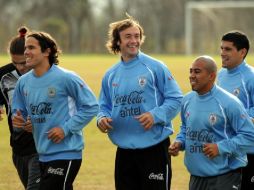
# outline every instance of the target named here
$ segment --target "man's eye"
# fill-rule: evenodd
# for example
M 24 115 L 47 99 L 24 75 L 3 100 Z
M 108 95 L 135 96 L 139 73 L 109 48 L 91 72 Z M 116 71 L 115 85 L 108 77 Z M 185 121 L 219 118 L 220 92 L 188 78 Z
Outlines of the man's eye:
M 14 65 L 25 65 L 26 63 L 26 61 L 22 61 L 24 62 L 13 62 Z

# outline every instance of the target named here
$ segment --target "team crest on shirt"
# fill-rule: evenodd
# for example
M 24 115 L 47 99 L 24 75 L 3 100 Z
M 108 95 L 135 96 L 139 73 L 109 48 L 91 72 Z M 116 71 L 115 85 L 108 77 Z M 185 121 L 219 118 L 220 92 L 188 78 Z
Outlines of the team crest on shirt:
M 54 88 L 48 88 L 48 97 L 52 97 L 51 98 L 55 97 L 56 93 L 56 89 Z
M 142 87 L 144 87 L 146 84 L 147 83 L 147 79 L 144 77 L 139 77 L 138 82 L 139 82 L 139 86 Z
M 209 120 L 210 124 L 213 125 L 217 122 L 217 116 L 216 115 L 212 113 L 211 115 L 210 113 Z
M 237 88 L 233 90 L 233 96 L 234 94 L 237 98 L 240 93 L 240 90 L 241 89 Z

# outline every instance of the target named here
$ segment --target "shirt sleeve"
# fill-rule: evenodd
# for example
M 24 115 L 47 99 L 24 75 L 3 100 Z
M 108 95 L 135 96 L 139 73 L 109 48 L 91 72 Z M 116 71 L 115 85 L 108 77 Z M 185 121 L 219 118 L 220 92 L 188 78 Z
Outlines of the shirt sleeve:
M 161 67 L 156 70 L 155 77 L 156 83 L 159 93 L 161 93 L 164 100 L 162 104 L 156 107 L 150 111 L 154 118 L 154 124 L 159 123 L 166 124 L 168 123 L 179 113 L 180 109 L 181 101 L 183 96 L 181 91 L 177 83 L 168 69 L 165 65 L 162 65 Z
M 65 135 L 66 135 L 71 132 L 72 133 L 78 132 L 79 131 L 90 122 L 97 113 L 98 111 L 98 104 L 96 98 L 94 94 L 84 81 L 82 79 L 75 75 L 71 75 L 71 77 L 67 77 L 66 82 L 67 93 L 68 93 L 70 97 L 72 97 L 75 102 L 76 108 L 77 110 L 71 118 L 65 122 L 63 126 L 62 125 Z
M 103 79 L 102 81 L 102 85 L 99 97 L 99 103 L 100 107 L 99 112 L 97 116 L 97 121 L 103 117 L 111 117 L 112 107 L 112 102 L 110 96 L 109 82 L 109 74 L 106 74 Z
M 247 85 L 249 97 L 247 98 L 249 98 L 249 102 L 246 104 L 249 104 L 249 108 L 247 108 L 247 111 L 250 117 L 253 118 L 254 118 L 254 81 L 252 80 L 248 81 L 251 83 Z
M 181 115 L 181 124 L 180 131 L 177 135 L 175 140 L 176 142 L 180 142 L 181 144 L 181 150 L 185 150 L 186 133 L 186 117 L 190 116 L 188 114 L 188 112 L 186 112 L 185 106 L 182 105 L 181 108 L 180 117 Z
M 220 154 L 222 154 L 237 155 L 240 151 L 247 152 L 252 148 L 253 148 L 254 140 L 254 126 L 242 104 L 238 103 L 240 104 L 236 104 L 232 103 L 229 108 L 225 109 L 225 115 L 227 119 L 227 124 L 228 130 L 231 130 L 231 133 L 227 133 L 226 139 L 219 142 L 218 143 L 218 147 Z
M 3 90 L 1 80 L 0 82 L 0 105 L 1 107 L 6 104 L 6 100 L 5 99 Z
M 11 110 L 12 114 L 16 114 L 17 110 L 21 111 L 23 118 L 27 118 L 28 113 L 25 100 L 25 93 L 23 91 L 23 86 L 21 80 L 18 80 L 18 81 L 15 88 L 13 96 Z

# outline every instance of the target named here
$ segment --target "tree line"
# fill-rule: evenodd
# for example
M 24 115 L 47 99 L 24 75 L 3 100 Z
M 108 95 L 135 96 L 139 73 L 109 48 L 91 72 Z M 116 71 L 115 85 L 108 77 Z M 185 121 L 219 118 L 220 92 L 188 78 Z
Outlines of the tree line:
M 160 53 L 181 54 L 185 52 L 185 7 L 189 0 L 99 0 L 95 1 L 91 0 L 33 0 L 29 1 L 15 0 L 0 0 L 1 7 L 0 18 L 0 47 L 3 52 L 6 48 L 10 37 L 15 35 L 18 27 L 24 25 L 34 30 L 42 30 L 50 33 L 57 41 L 65 53 L 106 53 L 105 43 L 107 39 L 108 24 L 117 20 L 126 18 L 125 14 L 126 12 L 138 20 L 145 30 L 146 40 L 141 49 L 147 52 Z M 193 44 L 194 52 L 207 51 L 215 51 L 218 45 L 217 41 L 222 33 L 234 28 L 253 31 L 253 25 L 251 21 L 253 17 L 253 9 L 247 9 L 240 10 L 240 16 L 238 10 L 231 9 L 223 11 L 215 9 L 209 10 L 198 10 L 194 12 L 192 20 L 193 22 Z

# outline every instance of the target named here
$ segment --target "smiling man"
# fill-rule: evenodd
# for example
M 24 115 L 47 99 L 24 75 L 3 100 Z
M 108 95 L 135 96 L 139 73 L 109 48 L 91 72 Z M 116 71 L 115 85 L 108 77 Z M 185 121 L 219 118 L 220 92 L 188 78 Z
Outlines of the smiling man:
M 181 119 L 182 123 L 180 132 L 177 136 L 175 142 L 170 146 L 169 151 L 171 155 L 176 156 L 180 150 L 185 151 L 185 157 L 184 162 L 191 175 L 189 185 L 189 190 L 224 190 L 241 189 L 241 168 L 247 165 L 247 160 L 246 151 L 253 146 L 254 140 L 254 127 L 252 122 L 242 104 L 236 97 L 214 84 L 216 77 L 217 67 L 215 62 L 210 56 L 200 56 L 195 59 L 191 66 L 189 79 L 193 91 L 187 93 L 182 102 L 181 111 Z
M 251 117 L 253 121 L 254 115 L 254 68 L 247 64 L 245 60 L 249 50 L 250 44 L 247 35 L 240 31 L 232 31 L 223 35 L 221 42 L 221 50 L 222 68 L 218 76 L 218 85 L 236 96 L 243 104 L 250 117 Z M 243 172 L 242 189 L 247 190 L 254 190 L 254 180 L 253 182 L 254 174 L 254 145 L 248 152 L 248 163 L 247 167 L 243 168 Z
M 71 71 L 62 68 L 58 66 L 59 62 L 58 58 L 60 49 L 55 40 L 50 34 L 38 31 L 34 31 L 27 34 L 25 42 L 25 50 L 24 54 L 26 59 L 26 66 L 33 69 L 19 78 L 14 92 L 13 99 L 12 114 L 13 112 L 12 122 L 14 127 L 21 128 L 27 123 L 27 118 L 29 117 L 33 127 L 32 131 L 36 147 L 39 154 L 39 158 L 41 175 L 41 182 L 39 190 L 72 190 L 74 181 L 79 171 L 82 161 L 82 152 L 84 148 L 83 129 L 92 119 L 97 114 L 98 108 L 96 97 L 87 85 L 78 75 Z
M 100 108 L 98 116 L 98 126 L 101 131 L 108 134 L 111 141 L 118 147 L 117 150 L 115 164 L 115 182 L 116 190 L 161 190 L 170 189 L 171 173 L 171 163 L 167 151 L 169 144 L 169 137 L 173 132 L 171 121 L 176 116 L 179 111 L 182 95 L 179 86 L 166 66 L 161 62 L 141 52 L 140 47 L 144 41 L 144 34 L 143 29 L 136 20 L 130 17 L 110 24 L 108 36 L 107 48 L 112 53 L 121 55 L 121 60 L 114 66 L 107 71 L 102 82 L 102 87 L 99 100 Z

